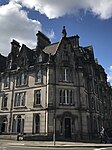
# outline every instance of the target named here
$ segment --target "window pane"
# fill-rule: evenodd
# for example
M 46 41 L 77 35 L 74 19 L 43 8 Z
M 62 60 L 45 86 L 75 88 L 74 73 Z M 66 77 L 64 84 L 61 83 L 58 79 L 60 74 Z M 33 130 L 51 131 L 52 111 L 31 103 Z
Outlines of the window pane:
M 40 131 L 40 118 L 39 114 L 34 114 L 34 133 L 39 133 Z
M 60 90 L 60 105 L 62 102 L 62 90 Z
M 22 73 L 18 75 L 17 78 L 17 86 L 24 85 L 26 85 L 27 81 L 26 83 L 27 79 L 27 75 L 24 73 Z
M 35 121 L 36 125 L 36 133 L 39 133 L 40 129 L 40 119 L 39 115 L 36 115 Z
M 19 106 L 20 105 L 19 100 L 19 92 L 16 97 L 16 106 Z
M 14 106 L 24 106 L 25 104 L 25 93 L 16 93 L 15 97 L 15 101 Z
M 21 75 L 21 85 L 24 85 L 25 81 L 24 82 L 25 78 L 25 74 L 23 72 Z
M 73 100 L 72 96 L 73 97 L 72 95 L 72 91 L 70 91 L 70 104 L 72 104 L 72 98 Z
M 69 72 L 68 68 L 64 68 L 63 71 L 63 79 L 64 81 L 68 81 L 69 79 Z
M 69 92 L 70 91 L 66 90 L 66 99 L 67 99 L 66 103 L 68 104 L 69 102 Z
M 42 80 L 42 74 L 41 70 L 38 70 L 36 73 L 36 82 L 39 82 L 39 84 Z
M 20 106 L 24 106 L 24 93 L 20 93 Z
M 4 87 L 9 87 L 9 77 L 6 77 L 4 83 Z
M 42 55 L 40 54 L 39 58 L 39 62 L 42 62 Z
M 63 103 L 66 103 L 65 98 L 65 89 L 63 92 Z
M 39 90 L 35 92 L 35 103 L 36 105 L 40 104 L 41 98 L 41 94 L 40 90 Z
M 73 103 L 73 91 L 71 90 L 60 90 L 59 93 L 59 103 L 62 104 L 68 104 L 66 105 L 71 104 Z
M 7 105 L 8 95 L 4 95 L 2 99 L 2 108 L 7 108 Z

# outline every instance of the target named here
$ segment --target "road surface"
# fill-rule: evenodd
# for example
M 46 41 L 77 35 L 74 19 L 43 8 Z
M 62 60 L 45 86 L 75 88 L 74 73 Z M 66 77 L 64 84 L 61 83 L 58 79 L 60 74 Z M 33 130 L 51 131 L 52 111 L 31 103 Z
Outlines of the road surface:
M 58 150 L 56 149 L 61 150 L 112 150 L 112 147 L 108 148 L 85 148 L 87 147 L 83 148 L 82 147 L 80 148 L 51 148 L 47 147 L 49 148 L 37 147 L 31 147 L 27 146 L 29 147 L 23 146 L 11 146 L 5 145 L 7 146 L 2 145 L 0 148 L 0 150 Z

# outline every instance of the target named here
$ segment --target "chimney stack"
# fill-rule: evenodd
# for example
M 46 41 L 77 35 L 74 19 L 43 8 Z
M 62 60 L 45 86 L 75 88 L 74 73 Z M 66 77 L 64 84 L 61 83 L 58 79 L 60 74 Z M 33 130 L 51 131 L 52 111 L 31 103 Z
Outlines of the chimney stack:
M 50 41 L 48 37 L 41 32 L 39 30 L 37 34 L 36 33 L 37 39 L 37 48 L 40 48 L 41 50 L 45 48 L 46 46 L 50 45 L 51 42 Z

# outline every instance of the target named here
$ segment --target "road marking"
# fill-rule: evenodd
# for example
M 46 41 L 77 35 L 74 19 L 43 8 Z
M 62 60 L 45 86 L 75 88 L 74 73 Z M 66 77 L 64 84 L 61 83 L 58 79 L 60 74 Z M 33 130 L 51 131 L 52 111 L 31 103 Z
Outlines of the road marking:
M 96 148 L 98 149 L 93 149 L 96 150 L 104 150 L 108 148 Z
M 36 149 L 40 147 L 31 147 L 27 146 L 29 147 L 25 146 L 23 147 L 21 144 L 20 146 L 18 145 L 19 146 L 13 145 L 9 145 L 9 147 L 16 147 L 17 148 L 18 147 L 26 149 L 31 148 L 29 149 L 33 148 L 31 149 Z
M 23 143 L 8 143 L 8 145 L 12 145 L 13 147 L 13 145 L 17 146 L 21 146 L 25 144 Z

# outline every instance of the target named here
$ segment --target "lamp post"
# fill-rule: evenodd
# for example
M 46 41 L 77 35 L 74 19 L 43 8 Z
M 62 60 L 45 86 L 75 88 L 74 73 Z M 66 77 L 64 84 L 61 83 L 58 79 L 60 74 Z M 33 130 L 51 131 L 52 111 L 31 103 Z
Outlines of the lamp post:
M 53 129 L 54 127 L 53 132 L 53 144 L 55 147 L 56 143 L 56 138 L 55 140 L 56 134 L 55 135 L 56 131 L 55 133 L 56 128 L 56 124 L 55 115 L 55 110 L 54 108 L 54 112 L 53 125 Z
M 55 95 L 54 100 L 54 110 L 53 123 L 53 143 L 55 147 L 56 143 L 56 62 L 54 62 L 54 77 L 55 75 L 54 82 L 55 82 L 54 85 L 54 97 Z

